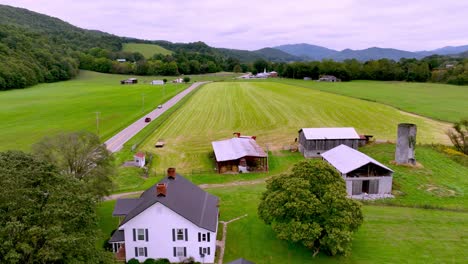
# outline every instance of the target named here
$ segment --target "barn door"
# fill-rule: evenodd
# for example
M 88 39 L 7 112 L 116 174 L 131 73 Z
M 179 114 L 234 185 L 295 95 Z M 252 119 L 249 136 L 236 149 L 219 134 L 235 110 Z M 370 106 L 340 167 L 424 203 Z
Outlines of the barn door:
M 378 194 L 379 186 L 379 180 L 370 180 L 369 187 L 369 194 Z
M 352 182 L 352 195 L 358 195 L 362 193 L 362 181 L 359 181 L 357 180 Z

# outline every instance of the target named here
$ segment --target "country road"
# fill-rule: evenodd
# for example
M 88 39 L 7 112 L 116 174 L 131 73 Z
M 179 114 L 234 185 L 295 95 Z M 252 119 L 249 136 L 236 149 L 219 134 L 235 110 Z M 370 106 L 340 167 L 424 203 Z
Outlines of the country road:
M 117 152 L 122 148 L 124 144 L 139 132 L 145 127 L 151 123 L 145 123 L 144 119 L 147 117 L 150 117 L 152 122 L 166 111 L 172 107 L 193 90 L 202 85 L 209 82 L 195 82 L 188 88 L 176 95 L 172 98 L 162 105 L 162 108 L 156 108 L 151 112 L 143 116 L 132 124 L 127 127 L 121 131 L 105 142 L 107 149 L 111 152 Z

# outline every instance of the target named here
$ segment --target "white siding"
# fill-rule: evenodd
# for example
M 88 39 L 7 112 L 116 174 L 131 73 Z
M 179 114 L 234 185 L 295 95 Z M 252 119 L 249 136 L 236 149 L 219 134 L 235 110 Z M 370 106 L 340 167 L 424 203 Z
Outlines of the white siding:
M 197 261 L 207 263 L 214 263 L 214 259 L 216 246 L 216 232 L 211 232 L 205 229 L 199 227 L 194 224 L 160 203 L 156 203 L 141 213 L 119 228 L 125 232 L 125 241 L 126 257 L 127 261 L 135 257 L 135 247 L 147 247 L 148 253 L 148 257 L 136 257 L 141 263 L 147 258 L 166 258 L 173 262 L 179 262 L 186 258 L 178 257 L 174 257 L 173 250 L 174 247 L 186 247 L 187 251 L 187 257 L 192 257 Z M 149 236 L 149 241 L 133 241 L 133 228 L 141 228 L 148 229 Z M 173 241 L 172 229 L 178 228 L 187 229 L 188 237 L 188 241 Z M 205 233 L 210 233 L 210 242 L 198 242 L 198 232 Z M 199 252 L 199 247 L 210 247 L 210 255 L 206 255 L 202 261 Z

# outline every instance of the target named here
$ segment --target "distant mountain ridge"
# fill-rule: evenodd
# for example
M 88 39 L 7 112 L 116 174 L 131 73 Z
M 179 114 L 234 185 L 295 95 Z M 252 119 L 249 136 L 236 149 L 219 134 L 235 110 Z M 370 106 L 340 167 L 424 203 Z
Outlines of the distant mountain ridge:
M 436 54 L 441 55 L 456 54 L 468 51 L 468 45 L 453 47 L 449 46 L 429 51 L 425 51 L 413 52 L 389 48 L 385 48 L 373 47 L 361 50 L 346 49 L 339 51 L 320 46 L 303 43 L 299 44 L 290 44 L 273 47 L 276 49 L 283 51 L 292 55 L 304 58 L 306 60 L 315 60 L 332 59 L 336 61 L 342 61 L 348 59 L 356 59 L 360 61 L 375 60 L 385 58 L 397 61 L 403 58 L 413 58 L 420 59 L 424 57 Z

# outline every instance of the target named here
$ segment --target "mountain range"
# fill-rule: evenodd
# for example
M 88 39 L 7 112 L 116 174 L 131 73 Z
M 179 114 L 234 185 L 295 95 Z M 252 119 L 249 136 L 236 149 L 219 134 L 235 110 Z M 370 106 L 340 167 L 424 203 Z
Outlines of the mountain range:
M 356 59 L 360 61 L 374 60 L 384 58 L 395 60 L 397 61 L 402 58 L 413 58 L 420 59 L 424 57 L 436 54 L 439 55 L 447 55 L 456 54 L 468 51 L 468 45 L 460 46 L 449 46 L 433 50 L 413 52 L 389 48 L 385 48 L 373 47 L 361 50 L 345 49 L 341 51 L 335 50 L 320 46 L 303 43 L 299 44 L 290 44 L 273 47 L 274 48 L 301 58 L 304 60 L 313 60 L 332 59 L 336 61 L 342 61 L 348 59 Z

